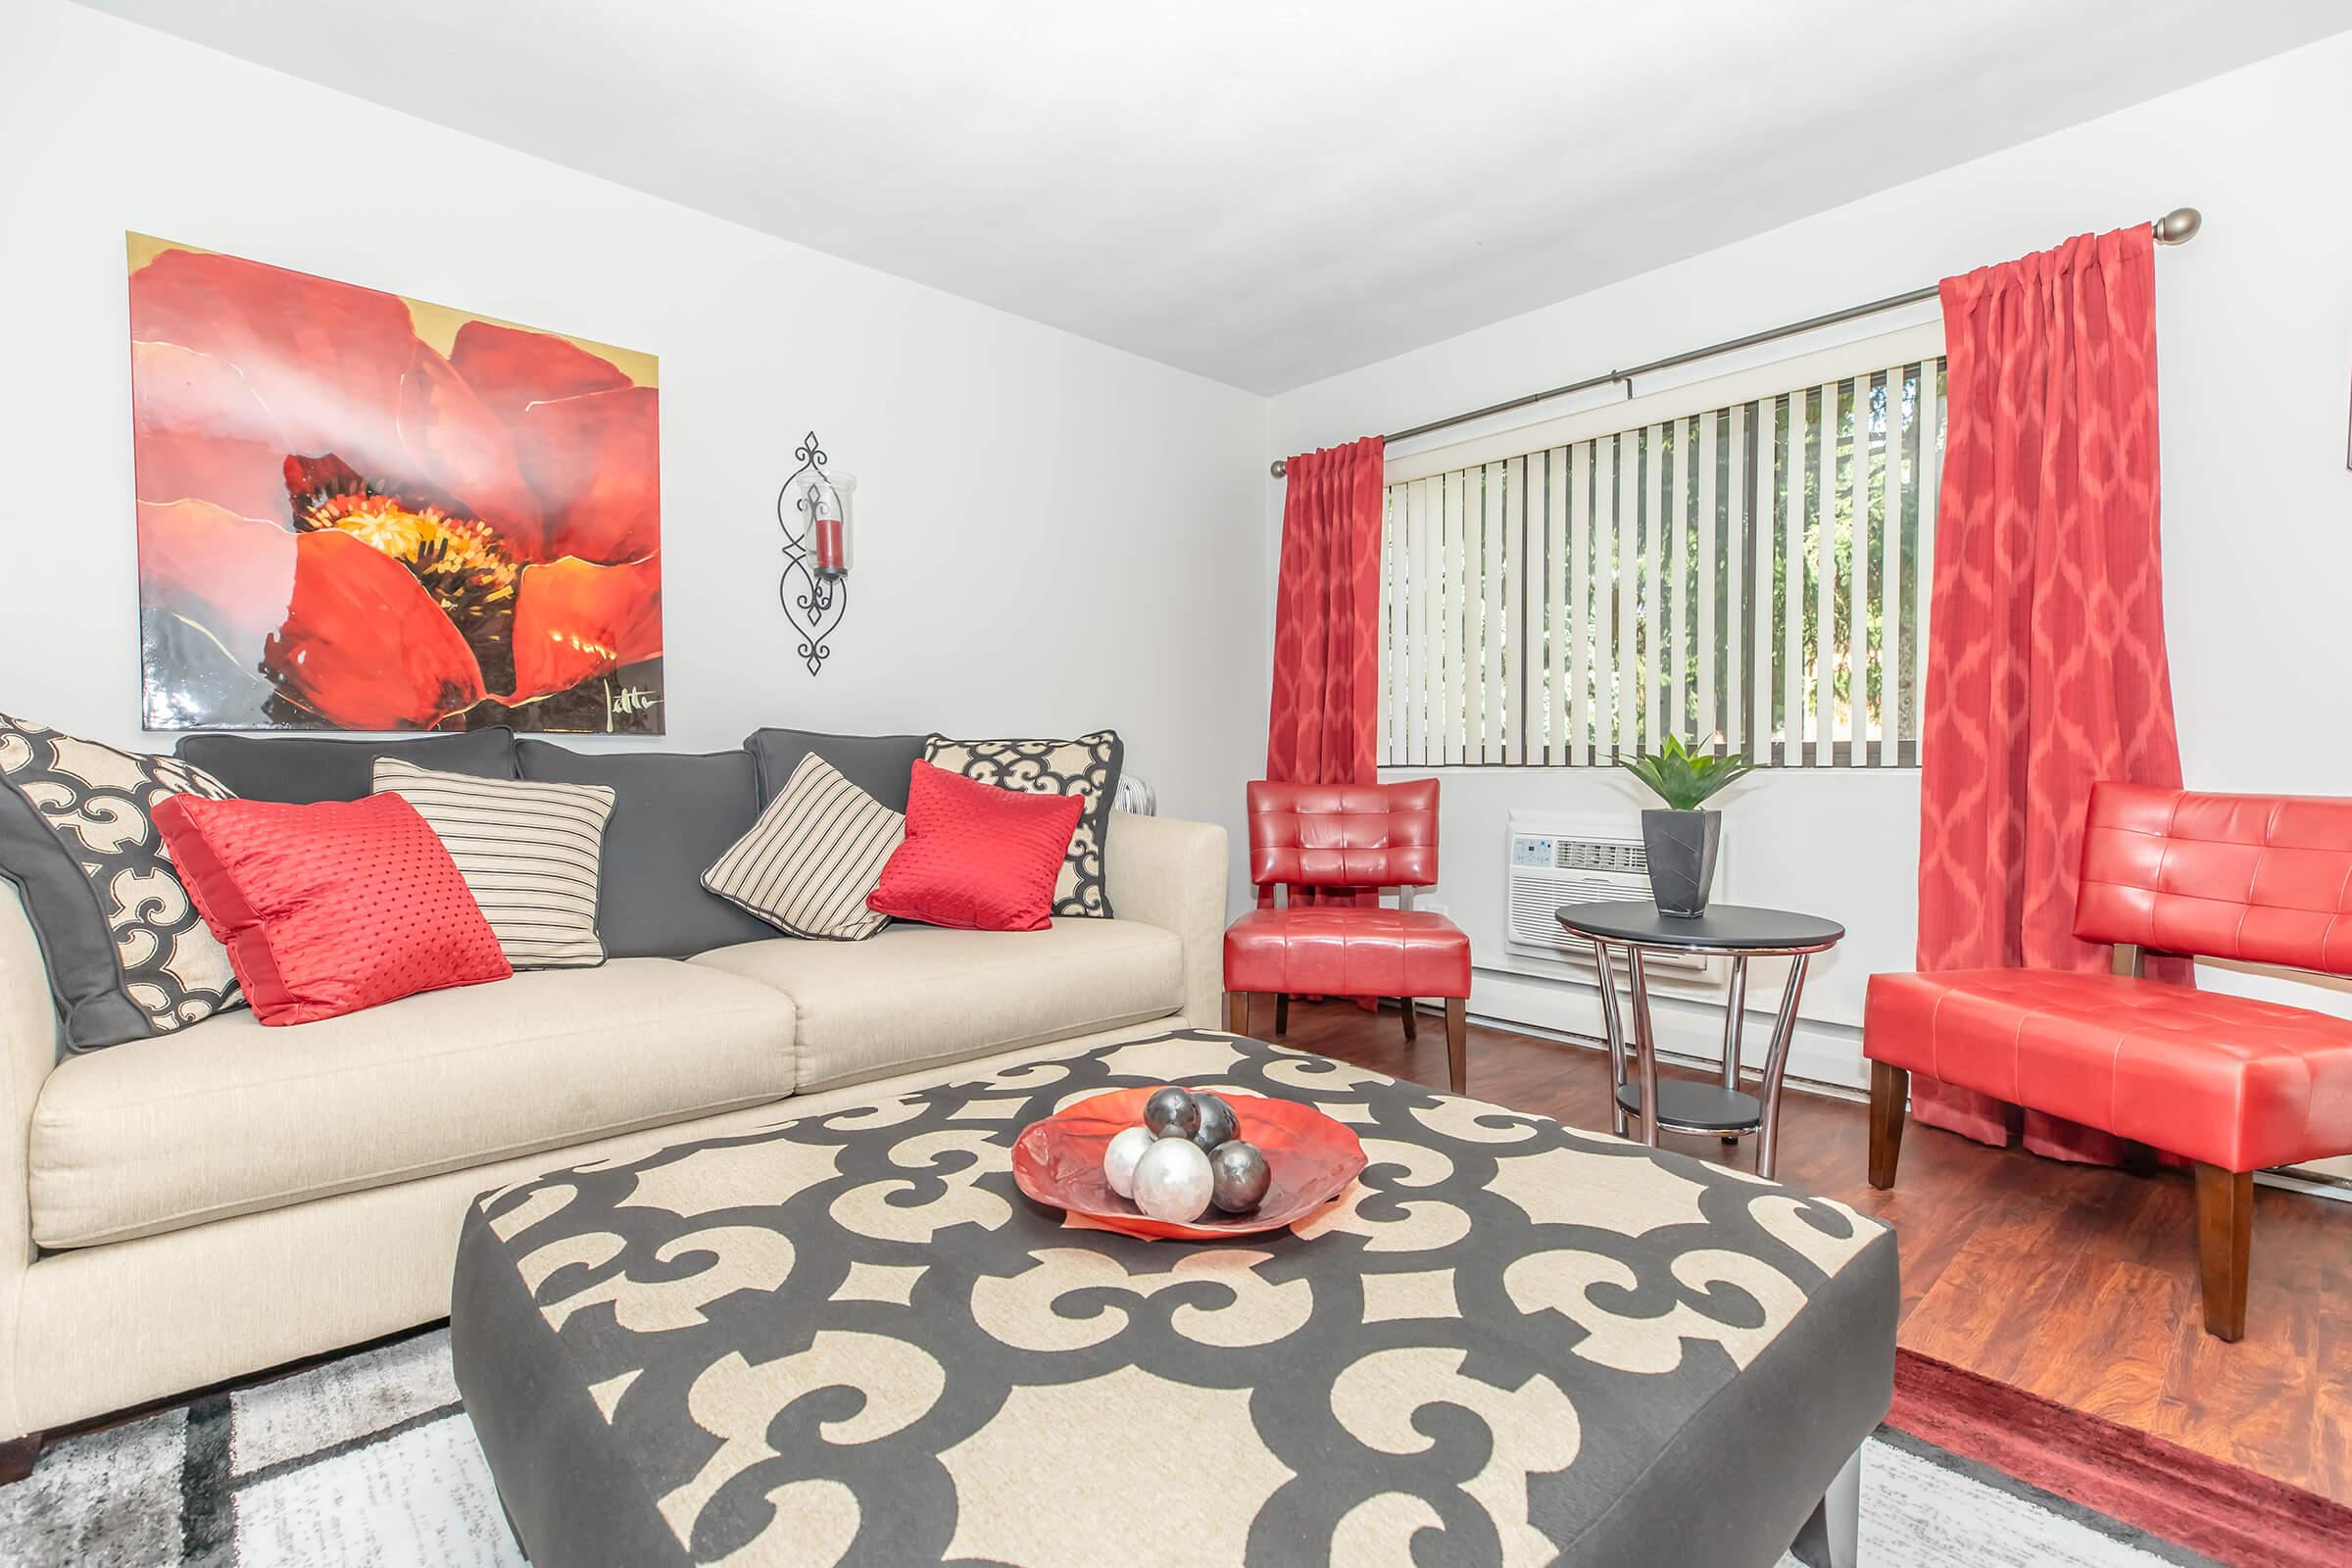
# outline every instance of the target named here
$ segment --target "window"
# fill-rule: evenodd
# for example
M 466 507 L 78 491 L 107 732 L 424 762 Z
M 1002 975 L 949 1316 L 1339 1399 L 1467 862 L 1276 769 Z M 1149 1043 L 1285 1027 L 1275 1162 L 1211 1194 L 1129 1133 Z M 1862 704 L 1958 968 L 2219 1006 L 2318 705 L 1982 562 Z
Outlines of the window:
M 1658 746 L 1665 735 L 1777 767 L 1915 765 L 1936 497 L 1942 444 L 1943 368 L 1938 328 L 1918 328 L 1390 463 L 1384 526 L 1381 757 L 1392 765 L 1601 765 Z

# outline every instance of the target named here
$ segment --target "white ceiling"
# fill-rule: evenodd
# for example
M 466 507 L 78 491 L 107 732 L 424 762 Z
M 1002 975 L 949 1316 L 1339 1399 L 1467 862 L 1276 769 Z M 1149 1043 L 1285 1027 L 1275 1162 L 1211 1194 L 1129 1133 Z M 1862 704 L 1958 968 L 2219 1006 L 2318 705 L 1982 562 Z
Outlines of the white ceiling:
M 1979 0 L 1963 5 L 1863 0 L 1646 0 L 1640 4 L 1257 0 L 1256 4 L 1034 0 L 87 0 L 83 3 L 808 245 L 1257 392 L 1275 393 L 1591 289 L 2352 26 L 2344 0 Z

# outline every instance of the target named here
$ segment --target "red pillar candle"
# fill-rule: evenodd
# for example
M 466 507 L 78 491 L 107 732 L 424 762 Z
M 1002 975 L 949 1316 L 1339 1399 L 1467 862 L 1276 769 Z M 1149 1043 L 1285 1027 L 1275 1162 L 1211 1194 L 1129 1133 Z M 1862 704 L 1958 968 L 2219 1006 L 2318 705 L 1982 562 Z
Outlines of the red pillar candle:
M 850 567 L 847 510 L 843 497 L 833 484 L 820 477 L 808 484 L 808 513 L 811 519 L 815 570 L 819 576 L 831 579 L 845 577 Z

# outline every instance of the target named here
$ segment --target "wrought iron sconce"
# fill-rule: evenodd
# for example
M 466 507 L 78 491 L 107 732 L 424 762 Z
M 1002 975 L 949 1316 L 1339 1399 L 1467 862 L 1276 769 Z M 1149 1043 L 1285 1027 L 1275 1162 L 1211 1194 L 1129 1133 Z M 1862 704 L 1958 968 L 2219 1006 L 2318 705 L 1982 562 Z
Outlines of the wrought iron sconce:
M 812 429 L 794 452 L 801 465 L 781 487 L 776 504 L 777 520 L 784 536 L 785 568 L 779 584 L 779 603 L 802 635 L 797 651 L 814 676 L 831 653 L 829 641 L 846 612 L 851 555 L 851 505 L 857 482 L 849 475 L 831 476 L 827 471 L 828 457 Z

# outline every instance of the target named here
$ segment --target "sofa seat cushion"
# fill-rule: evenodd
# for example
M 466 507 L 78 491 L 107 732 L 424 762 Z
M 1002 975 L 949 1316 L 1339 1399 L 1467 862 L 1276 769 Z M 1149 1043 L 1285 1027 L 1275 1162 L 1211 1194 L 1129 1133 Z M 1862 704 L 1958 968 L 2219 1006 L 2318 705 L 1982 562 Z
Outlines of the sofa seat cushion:
M 798 1017 L 798 1081 L 807 1092 L 1165 1016 L 1182 1008 L 1182 944 L 1170 930 L 1134 920 L 1071 918 L 1033 932 L 992 932 L 894 924 L 867 941 L 844 944 L 779 940 L 717 950 L 691 960 L 694 965 L 754 978 L 791 996 Z
M 226 1013 L 172 1034 L 65 1060 L 49 1075 L 33 1109 L 29 1192 L 34 1241 L 53 1250 L 125 1239 L 782 1098 L 795 1090 L 793 1002 L 770 987 L 673 959 L 615 959 L 597 969 L 534 971 L 488 984 L 420 995 L 354 1014 L 267 1030 L 251 1012 Z
M 1999 969 L 1871 976 L 1866 1006 L 1866 1055 L 2200 1161 L 2242 1172 L 2352 1151 L 2352 1019 L 2242 997 L 2097 973 Z

